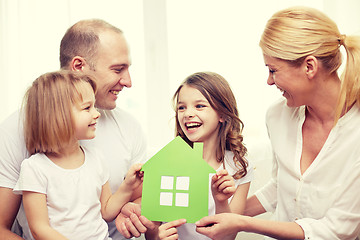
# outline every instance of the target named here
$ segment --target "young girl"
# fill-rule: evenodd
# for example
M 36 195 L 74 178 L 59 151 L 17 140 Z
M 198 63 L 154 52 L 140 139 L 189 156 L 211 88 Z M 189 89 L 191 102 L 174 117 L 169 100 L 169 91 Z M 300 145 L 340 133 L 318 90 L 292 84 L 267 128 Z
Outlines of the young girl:
M 176 135 L 181 137 L 191 145 L 195 142 L 203 142 L 203 159 L 211 166 L 217 170 L 217 174 L 212 178 L 211 189 L 213 198 L 209 199 L 209 215 L 213 215 L 216 213 L 226 212 L 243 213 L 251 179 L 253 174 L 252 169 L 245 157 L 247 150 L 243 143 L 243 138 L 242 134 L 243 124 L 239 117 L 235 98 L 228 83 L 223 77 L 218 74 L 210 72 L 199 72 L 189 76 L 185 80 L 179 87 L 175 93 L 173 98 L 176 114 Z M 147 239 L 210 239 L 202 235 L 198 234 L 195 230 L 195 224 L 186 223 L 185 219 L 175 220 L 162 225 L 153 231 L 148 231 L 146 235 Z
M 79 145 L 79 140 L 86 139 L 91 139 L 95 137 L 96 122 L 100 115 L 94 106 L 95 98 L 96 84 L 90 76 L 82 75 L 69 71 L 60 71 L 45 74 L 36 79 L 25 95 L 24 101 L 25 119 L 24 126 L 26 147 L 31 156 L 22 162 L 20 176 L 14 191 L 23 194 L 23 203 L 29 226 L 34 239 L 108 239 L 108 227 L 105 221 L 112 221 L 118 214 L 125 203 L 129 201 L 134 189 L 141 184 L 141 176 L 137 173 L 141 168 L 141 164 L 133 165 L 116 193 L 112 195 L 108 181 L 108 173 L 102 164 L 99 154 L 93 149 L 88 149 Z

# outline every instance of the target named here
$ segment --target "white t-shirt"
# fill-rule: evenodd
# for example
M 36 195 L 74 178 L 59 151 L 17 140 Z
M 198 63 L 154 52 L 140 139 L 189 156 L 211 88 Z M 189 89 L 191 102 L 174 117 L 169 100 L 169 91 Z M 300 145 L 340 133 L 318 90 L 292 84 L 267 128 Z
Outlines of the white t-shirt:
M 110 171 L 109 183 L 113 192 L 116 190 L 123 180 L 130 166 L 135 163 L 140 162 L 145 162 L 146 158 L 146 141 L 141 127 L 135 119 L 126 112 L 116 107 L 114 110 L 98 110 L 101 114 L 97 124 L 96 136 L 94 139 L 81 141 L 81 145 L 90 149 L 95 148 L 100 151 L 104 157 L 105 165 Z M 4 187 L 13 189 L 19 177 L 21 162 L 25 159 L 29 157 L 24 143 L 22 123 L 19 116 L 19 112 L 16 112 L 0 124 L 0 187 Z M 21 205 L 17 220 L 22 227 L 24 239 L 29 239 L 30 233 L 22 206 Z M 108 224 L 110 236 L 115 240 L 125 239 L 116 229 L 114 221 Z
M 28 191 L 41 193 L 46 195 L 48 214 L 51 227 L 69 239 L 78 240 L 78 239 L 109 240 L 108 227 L 101 214 L 101 207 L 100 198 L 102 187 L 108 180 L 109 176 L 108 171 L 104 167 L 101 159 L 102 157 L 94 151 L 83 148 L 85 156 L 85 160 L 82 166 L 75 169 L 64 169 L 55 164 L 44 154 L 36 154 L 27 159 L 22 162 L 20 174 L 18 181 L 14 189 L 15 193 L 22 194 L 22 191 Z
M 180 240 L 206 240 L 211 239 L 203 235 L 196 232 L 196 225 L 193 223 L 187 223 L 177 228 L 177 229 Z M 225 168 L 231 176 L 237 172 L 237 169 L 233 161 L 234 154 L 230 151 L 226 151 L 224 160 Z M 247 167 L 247 173 L 244 177 L 239 179 L 235 179 L 235 187 L 238 187 L 239 185 L 247 183 L 252 181 L 253 177 L 253 168 L 248 160 L 249 163 Z M 208 204 L 209 208 L 208 212 L 209 216 L 211 215 L 215 215 L 215 203 L 212 195 L 211 186 L 211 179 L 209 185 L 209 202 Z M 222 164 L 216 171 L 224 169 L 224 165 Z M 232 198 L 231 196 L 228 200 L 230 202 Z
M 325 143 L 317 157 L 305 172 L 301 175 L 300 168 L 300 161 L 302 150 L 302 128 L 305 118 L 305 107 L 290 108 L 286 106 L 286 100 L 284 99 L 271 106 L 267 113 L 266 122 L 274 156 L 273 163 L 272 178 L 267 185 L 255 193 L 257 197 L 265 209 L 274 213 L 275 220 L 297 222 L 305 232 L 305 239 L 342 239 L 354 239 L 360 234 L 360 199 L 358 194 L 360 187 L 360 110 L 356 105 L 342 117 L 331 131 Z

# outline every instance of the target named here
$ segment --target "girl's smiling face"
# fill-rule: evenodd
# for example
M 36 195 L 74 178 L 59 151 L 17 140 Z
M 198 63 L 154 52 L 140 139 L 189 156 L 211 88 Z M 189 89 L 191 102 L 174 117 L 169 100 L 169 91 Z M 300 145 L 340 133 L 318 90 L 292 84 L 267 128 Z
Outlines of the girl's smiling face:
M 199 90 L 189 85 L 185 84 L 179 92 L 177 106 L 178 118 L 177 120 L 182 130 L 185 134 L 188 139 L 193 142 L 203 142 L 212 141 L 216 141 L 218 134 L 220 123 L 222 121 L 220 117 L 216 111 L 212 107 L 206 98 L 202 94 Z
M 78 140 L 87 139 L 91 139 L 95 137 L 96 124 L 97 120 L 100 116 L 100 114 L 94 106 L 95 104 L 95 98 L 93 90 L 89 84 L 83 83 L 85 85 L 83 89 L 81 89 L 82 101 L 74 104 L 72 108 L 72 114 L 74 121 L 75 132 L 75 136 Z

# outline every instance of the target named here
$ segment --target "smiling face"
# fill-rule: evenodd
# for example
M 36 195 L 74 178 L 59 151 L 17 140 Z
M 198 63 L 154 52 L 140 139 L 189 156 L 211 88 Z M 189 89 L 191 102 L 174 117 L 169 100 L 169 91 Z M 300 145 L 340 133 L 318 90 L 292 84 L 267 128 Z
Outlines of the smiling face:
M 287 98 L 287 105 L 290 107 L 295 107 L 303 105 L 307 105 L 312 93 L 311 89 L 311 85 L 308 80 L 306 76 L 305 67 L 303 64 L 298 67 L 293 66 L 289 63 L 275 58 L 264 55 L 264 61 L 269 70 L 269 75 L 267 81 L 267 85 L 275 85 L 283 93 L 283 97 Z
M 81 83 L 85 86 L 81 86 L 80 92 L 82 99 L 78 102 L 72 105 L 72 113 L 74 124 L 75 129 L 74 133 L 77 140 L 87 139 L 91 139 L 95 137 L 96 124 L 98 117 L 99 119 L 100 113 L 96 109 L 94 105 L 95 103 L 95 98 L 93 90 L 90 85 L 91 84 L 85 83 Z
M 96 79 L 98 89 L 96 95 L 96 103 L 95 105 L 97 108 L 110 110 L 116 107 L 117 94 L 125 87 L 130 88 L 132 84 L 129 72 L 130 63 L 128 46 L 124 37 L 123 34 L 109 30 L 99 33 L 100 42 L 95 61 L 94 62 L 94 69 L 92 69 L 87 65 L 83 72 L 92 74 Z
M 209 141 L 216 141 L 218 135 L 220 124 L 221 119 L 216 111 L 212 107 L 206 98 L 202 95 L 200 91 L 195 88 L 185 84 L 179 92 L 177 106 L 177 120 L 182 130 L 185 134 L 188 139 L 193 142 L 204 142 L 204 144 Z

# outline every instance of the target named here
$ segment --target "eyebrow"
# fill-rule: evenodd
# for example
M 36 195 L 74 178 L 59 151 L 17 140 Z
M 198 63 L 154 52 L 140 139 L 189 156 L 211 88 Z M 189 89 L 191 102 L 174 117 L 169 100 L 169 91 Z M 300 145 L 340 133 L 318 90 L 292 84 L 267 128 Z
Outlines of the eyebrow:
M 210 103 L 206 100 L 196 100 L 195 103 Z M 182 104 L 185 102 L 179 101 L 178 100 L 178 104 Z

